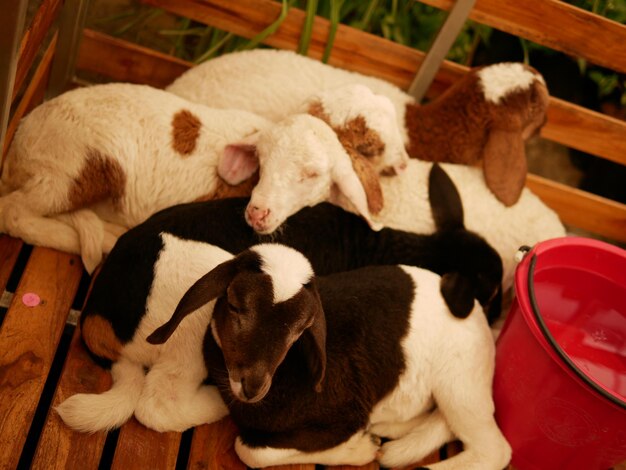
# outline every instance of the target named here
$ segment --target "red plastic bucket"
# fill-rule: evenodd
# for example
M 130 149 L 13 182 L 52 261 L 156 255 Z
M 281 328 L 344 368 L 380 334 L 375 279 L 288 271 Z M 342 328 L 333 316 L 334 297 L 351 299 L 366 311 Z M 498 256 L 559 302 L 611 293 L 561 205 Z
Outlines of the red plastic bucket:
M 494 393 L 497 421 L 513 450 L 512 463 L 518 470 L 604 470 L 626 460 L 626 251 L 612 245 L 594 240 L 576 237 L 566 237 L 540 243 L 528 252 L 517 268 L 515 278 L 516 298 L 497 342 Z

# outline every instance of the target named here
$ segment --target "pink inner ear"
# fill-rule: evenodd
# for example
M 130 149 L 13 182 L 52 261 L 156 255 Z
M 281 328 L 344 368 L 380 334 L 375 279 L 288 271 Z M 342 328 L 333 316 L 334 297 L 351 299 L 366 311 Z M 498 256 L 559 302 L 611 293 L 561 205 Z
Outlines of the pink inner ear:
M 223 154 L 218 166 L 218 175 L 222 178 L 229 184 L 236 185 L 249 178 L 258 169 L 258 159 L 256 155 L 256 148 L 254 145 L 242 144 L 230 144 L 225 147 Z

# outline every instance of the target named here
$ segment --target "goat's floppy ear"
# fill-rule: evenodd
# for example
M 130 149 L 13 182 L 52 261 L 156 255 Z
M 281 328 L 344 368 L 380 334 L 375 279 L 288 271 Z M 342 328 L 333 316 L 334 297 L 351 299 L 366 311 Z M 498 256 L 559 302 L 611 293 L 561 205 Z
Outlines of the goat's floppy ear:
M 383 195 L 379 175 L 371 162 L 359 154 L 350 153 L 353 168 L 365 192 L 367 201 L 368 209 L 371 214 L 378 214 L 382 209 L 384 204 Z
M 466 318 L 471 312 L 474 306 L 475 298 L 474 286 L 467 277 L 457 272 L 452 272 L 442 275 L 440 283 L 440 291 L 448 307 L 454 316 L 458 318 Z
M 251 177 L 258 168 L 259 164 L 256 145 L 261 132 L 257 132 L 236 143 L 226 145 L 224 149 L 218 165 L 218 175 L 230 185 L 236 185 Z
M 483 162 L 483 168 L 486 184 L 499 201 L 508 207 L 516 203 L 521 195 L 526 180 L 527 168 L 523 138 L 521 132 L 497 129 L 492 129 L 489 133 L 488 139 L 484 149 Z
M 170 319 L 146 338 L 147 342 L 153 344 L 161 344 L 167 341 L 179 324 L 186 316 L 224 293 L 237 272 L 239 263 L 239 258 L 234 258 L 219 265 L 203 276 L 191 286 L 183 296 Z
M 373 230 L 380 230 L 382 226 L 372 221 L 368 206 L 367 196 L 364 188 L 355 171 L 349 158 L 340 158 L 333 168 L 332 175 L 333 185 L 353 204 L 357 211 L 368 223 Z M 331 202 L 337 202 L 338 197 L 331 192 Z
M 449 176 L 438 163 L 434 163 L 431 168 L 429 175 L 429 200 L 433 217 L 437 230 L 442 231 L 460 229 L 464 227 L 463 218 L 464 220 L 463 208 L 460 196 L 456 187 Z
M 306 359 L 308 367 L 314 379 L 315 389 L 318 393 L 322 391 L 322 383 L 325 377 L 326 361 L 326 323 L 324 314 L 319 296 L 316 291 L 317 300 L 316 307 L 317 310 L 314 315 L 314 320 L 311 326 L 304 331 L 300 339 L 300 343 Z

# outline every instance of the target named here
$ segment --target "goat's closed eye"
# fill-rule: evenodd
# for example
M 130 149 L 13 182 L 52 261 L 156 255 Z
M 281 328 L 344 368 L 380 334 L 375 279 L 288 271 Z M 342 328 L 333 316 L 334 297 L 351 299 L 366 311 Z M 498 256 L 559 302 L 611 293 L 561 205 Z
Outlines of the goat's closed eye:
M 241 309 L 230 302 L 228 302 L 228 309 L 232 312 L 237 314 L 241 313 Z
M 299 181 L 301 182 L 307 179 L 310 179 L 315 178 L 319 176 L 318 172 L 314 170 L 303 170 L 300 175 L 300 177 Z

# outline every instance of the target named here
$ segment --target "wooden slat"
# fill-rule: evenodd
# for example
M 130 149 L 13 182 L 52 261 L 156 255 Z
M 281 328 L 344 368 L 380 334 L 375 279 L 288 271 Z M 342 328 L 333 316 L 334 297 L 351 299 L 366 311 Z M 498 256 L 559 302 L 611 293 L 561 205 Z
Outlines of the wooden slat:
M 232 470 L 246 470 L 247 467 L 239 460 L 234 450 L 234 440 L 238 433 L 237 428 L 228 416 L 219 422 L 200 426 L 194 429 L 187 469 L 190 470 L 199 470 L 216 469 L 220 468 Z
M 77 61 L 77 68 L 104 75 L 119 81 L 146 84 L 156 87 L 164 87 L 190 67 L 191 64 L 176 58 L 90 30 L 85 29 Z
M 76 432 L 64 424 L 56 412 L 51 409 L 48 414 L 42 434 L 40 438 L 31 468 L 45 470 L 79 469 L 84 470 L 97 469 L 101 456 L 107 433 L 102 432 L 91 434 Z M 76 393 L 100 393 L 109 389 L 111 385 L 111 379 L 109 373 L 95 364 L 82 344 L 78 327 L 74 333 L 62 374 L 52 402 L 53 408 Z
M 179 433 L 172 432 L 160 433 L 146 428 L 133 418 L 121 427 L 119 436 L 111 468 L 113 470 L 143 469 L 158 470 L 169 470 L 175 468 L 181 436 Z
M 473 10 L 470 14 L 470 19 L 568 54 L 584 58 L 591 62 L 623 73 L 626 72 L 626 50 L 623 46 L 626 34 L 626 26 L 557 0 L 477 0 Z M 422 2 L 448 11 L 455 3 L 451 0 L 419 0 Z
M 626 205 L 616 202 L 534 175 L 528 175 L 527 186 L 551 208 L 557 212 L 564 223 L 596 233 L 601 234 L 618 241 L 626 242 Z
M 416 71 L 425 57 L 422 52 L 340 24 L 329 63 L 340 67 L 385 79 L 405 89 L 409 86 Z M 626 165 L 626 123 L 574 105 L 563 106 L 551 97 L 549 116 L 556 115 L 560 120 L 546 123 L 541 135 L 550 135 L 553 141 Z M 261 31 L 279 15 L 280 3 L 269 0 L 241 0 L 234 2 L 227 0 L 142 0 L 143 2 L 246 37 L 251 37 Z M 296 50 L 305 14 L 302 10 L 291 8 L 287 18 L 275 34 L 267 38 L 265 43 L 275 47 Z M 432 97 L 439 94 L 462 76 L 468 68 L 446 61 L 437 75 L 428 95 Z M 323 52 L 329 27 L 328 19 L 317 17 L 314 23 L 309 55 L 319 59 Z M 560 124 L 565 121 L 583 122 L 602 136 L 602 140 L 596 139 L 586 140 L 585 130 L 577 127 L 569 127 L 566 133 Z M 616 47 L 626 42 L 625 33 Z M 562 111 L 567 113 L 564 117 Z
M 43 100 L 43 95 L 48 79 L 55 48 L 57 36 L 55 35 L 45 52 L 25 92 L 11 119 L 7 130 L 3 152 L 2 162 L 21 119 L 33 108 Z
M 13 100 L 19 91 L 28 72 L 34 61 L 51 26 L 57 17 L 63 0 L 43 0 L 23 38 L 21 44 L 13 91 Z
M 0 421 L 0 468 L 16 468 L 36 407 L 54 356 L 82 271 L 82 265 L 78 257 L 43 248 L 34 248 L 12 302 L 0 330 Z M 30 291 L 41 297 L 40 306 L 28 307 L 22 303 L 22 296 Z
M 440 461 L 439 450 L 436 450 L 427 456 L 423 459 L 416 463 L 407 467 L 395 467 L 390 470 L 411 470 L 415 468 L 430 464 L 435 463 Z
M 548 124 L 541 129 L 541 136 L 579 150 L 602 156 L 619 164 L 626 165 L 626 122 L 591 110 L 585 109 L 571 103 L 555 98 L 551 98 L 549 107 L 547 111 Z
M 21 240 L 9 236 L 3 233 L 0 237 L 0 294 L 4 291 L 19 254 L 19 252 L 23 244 Z
M 276 466 L 264 467 L 264 470 L 315 470 L 316 466 L 315 464 L 294 464 L 290 465 L 286 465 Z
M 380 466 L 378 462 L 372 462 L 362 466 L 354 466 L 344 465 L 334 466 L 330 467 L 330 466 L 325 467 L 326 470 L 379 470 Z

